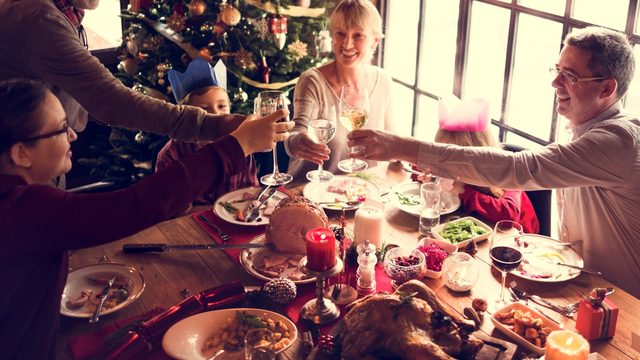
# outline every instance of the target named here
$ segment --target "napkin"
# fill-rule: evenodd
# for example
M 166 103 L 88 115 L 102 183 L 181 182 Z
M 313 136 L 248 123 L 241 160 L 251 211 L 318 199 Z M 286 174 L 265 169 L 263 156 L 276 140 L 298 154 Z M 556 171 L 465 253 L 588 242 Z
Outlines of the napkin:
M 103 327 L 93 332 L 73 337 L 68 339 L 67 343 L 72 359 L 77 360 L 84 360 L 96 357 L 107 350 L 103 339 L 115 331 L 138 319 L 148 319 L 164 311 L 163 307 L 154 309 L 142 314 L 125 319 Z

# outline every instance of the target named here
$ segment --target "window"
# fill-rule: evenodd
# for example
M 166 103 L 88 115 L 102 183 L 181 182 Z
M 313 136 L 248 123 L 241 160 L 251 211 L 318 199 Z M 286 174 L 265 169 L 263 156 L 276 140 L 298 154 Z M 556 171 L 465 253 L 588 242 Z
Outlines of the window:
M 529 148 L 571 139 L 565 128 L 567 120 L 555 112 L 555 95 L 547 69 L 557 61 L 564 37 L 573 29 L 593 25 L 603 26 L 625 32 L 634 46 L 636 56 L 640 57 L 640 33 L 637 18 L 637 0 L 609 0 L 603 12 L 603 2 L 597 0 L 386 0 L 383 15 L 385 22 L 386 36 L 382 45 L 382 65 L 394 79 L 394 113 L 401 131 L 425 140 L 432 140 L 437 128 L 437 98 L 453 93 L 462 99 L 476 97 L 489 98 L 492 124 L 501 141 L 513 143 Z M 636 76 L 623 103 L 628 110 L 640 112 L 640 76 Z
M 121 4 L 120 0 L 101 0 L 98 7 L 93 10 L 89 10 L 85 11 L 85 16 L 82 22 L 87 34 L 87 39 L 89 50 L 98 50 L 112 48 L 120 46 L 123 31 L 121 18 L 119 16 L 121 12 Z

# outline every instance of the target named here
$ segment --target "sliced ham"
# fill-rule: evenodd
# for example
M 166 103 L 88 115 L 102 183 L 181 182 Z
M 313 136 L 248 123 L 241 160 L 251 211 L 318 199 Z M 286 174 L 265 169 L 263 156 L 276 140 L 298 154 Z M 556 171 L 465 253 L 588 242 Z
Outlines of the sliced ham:
M 93 290 L 87 289 L 82 291 L 78 297 L 71 299 L 67 301 L 66 305 L 68 309 L 77 309 L 82 307 L 88 303 L 90 298 L 93 294 Z

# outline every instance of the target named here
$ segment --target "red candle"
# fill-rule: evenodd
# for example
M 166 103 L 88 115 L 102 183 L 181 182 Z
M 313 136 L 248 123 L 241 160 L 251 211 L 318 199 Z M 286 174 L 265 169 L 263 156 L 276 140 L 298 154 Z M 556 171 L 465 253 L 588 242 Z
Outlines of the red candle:
M 331 230 L 323 228 L 317 228 L 308 231 L 306 235 L 307 261 L 307 267 L 312 270 L 317 271 L 325 271 L 333 268 L 336 264 L 336 249 L 335 242 L 336 242 L 334 234 Z

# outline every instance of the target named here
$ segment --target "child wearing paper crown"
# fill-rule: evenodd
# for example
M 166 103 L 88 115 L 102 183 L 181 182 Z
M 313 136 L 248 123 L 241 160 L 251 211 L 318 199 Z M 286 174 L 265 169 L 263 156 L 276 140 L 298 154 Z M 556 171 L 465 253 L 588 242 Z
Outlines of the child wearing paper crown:
M 220 60 L 214 68 L 204 60 L 196 57 L 189 65 L 184 74 L 170 69 L 168 76 L 174 96 L 179 105 L 189 105 L 199 107 L 212 114 L 230 114 L 230 100 L 226 90 L 226 68 Z M 201 195 L 182 212 L 174 216 L 181 216 L 211 208 L 216 199 L 221 195 L 227 192 L 250 186 L 259 186 L 256 167 L 252 156 L 247 156 L 247 170 L 227 178 L 215 192 Z M 156 170 L 164 167 L 176 160 L 191 155 L 200 149 L 209 142 L 201 142 L 189 143 L 178 140 L 172 139 L 159 151 L 156 166 Z
M 525 233 L 537 234 L 539 230 L 539 223 L 531 202 L 524 191 L 514 191 L 470 185 L 442 178 L 441 184 L 444 191 L 451 191 L 459 196 L 466 212 L 470 214 L 474 212 L 493 223 L 502 220 L 512 220 L 521 224 Z M 435 136 L 435 142 L 445 143 L 462 146 L 483 146 L 500 148 L 489 128 L 488 100 L 480 99 L 473 99 L 462 101 L 455 98 L 442 100 L 439 104 L 439 128 Z M 422 180 L 424 176 L 420 175 L 417 180 Z

